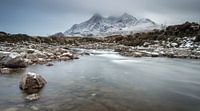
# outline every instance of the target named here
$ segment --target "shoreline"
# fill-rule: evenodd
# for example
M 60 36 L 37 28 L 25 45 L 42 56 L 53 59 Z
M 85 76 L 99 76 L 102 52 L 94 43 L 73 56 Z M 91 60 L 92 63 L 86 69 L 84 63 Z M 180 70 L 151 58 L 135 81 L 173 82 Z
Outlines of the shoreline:
M 195 49 L 198 51 L 194 51 L 187 47 L 183 48 L 178 48 L 174 47 L 166 48 L 157 44 L 146 46 L 135 46 L 137 47 L 130 46 L 120 45 L 113 43 L 98 43 L 82 44 L 78 46 L 70 45 L 52 45 L 45 43 L 37 43 L 39 44 L 25 42 L 23 43 L 11 43 L 1 42 L 0 54 L 1 58 L 1 59 L 6 56 L 9 56 L 9 54 L 12 54 L 12 56 L 16 56 L 16 58 L 20 58 L 29 65 L 38 64 L 45 64 L 51 66 L 51 64 L 48 64 L 54 61 L 66 61 L 70 60 L 79 59 L 79 56 L 88 55 L 92 53 L 86 50 L 88 49 L 99 50 L 101 49 L 106 50 L 104 49 L 112 50 L 118 53 L 122 56 L 133 57 L 139 58 L 137 57 L 158 57 L 171 58 L 192 59 L 200 59 L 200 48 L 198 47 Z M 85 49 L 85 51 L 75 50 L 76 48 Z M 1 65 L 1 67 L 6 67 L 5 65 Z

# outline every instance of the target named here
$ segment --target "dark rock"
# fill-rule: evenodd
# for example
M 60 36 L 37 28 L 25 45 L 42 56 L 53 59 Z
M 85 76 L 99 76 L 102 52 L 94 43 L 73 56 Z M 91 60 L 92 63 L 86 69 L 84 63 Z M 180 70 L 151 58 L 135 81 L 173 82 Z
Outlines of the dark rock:
M 88 52 L 84 52 L 80 54 L 83 55 L 88 55 L 89 57 L 90 53 Z
M 195 42 L 200 42 L 200 34 L 198 34 L 195 39 Z
M 47 64 L 45 65 L 47 66 L 53 66 L 53 63 L 49 63 Z
M 11 68 L 24 68 L 28 66 L 26 65 L 28 65 L 22 57 L 17 53 L 4 52 L 0 52 L 0 64 L 6 67 Z

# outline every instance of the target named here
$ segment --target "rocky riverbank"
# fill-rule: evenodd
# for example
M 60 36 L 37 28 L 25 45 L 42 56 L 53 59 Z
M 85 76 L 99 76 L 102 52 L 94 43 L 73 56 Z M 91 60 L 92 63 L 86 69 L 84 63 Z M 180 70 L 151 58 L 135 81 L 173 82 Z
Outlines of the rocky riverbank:
M 184 38 L 179 40 L 178 42 L 162 41 L 158 41 L 156 40 L 151 43 L 147 42 L 145 42 L 142 46 L 128 47 L 123 47 L 115 50 L 118 51 L 119 51 L 121 55 L 137 57 L 161 57 L 178 58 L 185 58 L 196 59 L 200 59 L 200 43 L 198 42 L 194 42 L 195 38 L 196 37 L 190 38 L 184 37 Z
M 115 51 L 115 52 L 119 52 L 120 55 L 132 57 L 160 57 L 179 58 L 196 59 L 200 59 L 200 42 L 194 42 L 195 38 L 196 37 L 190 38 L 185 37 L 177 42 L 163 41 L 158 41 L 156 40 L 150 43 L 146 42 L 143 45 L 139 46 L 129 46 L 113 43 L 98 43 L 88 44 L 84 44 L 77 46 L 76 47 L 72 46 L 74 48 L 93 49 L 111 49 Z
M 1 42 L 0 53 L 0 61 L 1 73 L 8 73 L 10 70 L 6 68 L 24 68 L 28 66 L 28 65 L 41 64 L 46 64 L 49 66 L 51 66 L 47 64 L 51 64 L 52 61 L 64 61 L 76 59 L 80 58 L 78 57 L 79 55 L 65 46 L 60 45 L 58 46 L 46 44 L 47 43 L 36 44 L 25 42 L 13 43 Z

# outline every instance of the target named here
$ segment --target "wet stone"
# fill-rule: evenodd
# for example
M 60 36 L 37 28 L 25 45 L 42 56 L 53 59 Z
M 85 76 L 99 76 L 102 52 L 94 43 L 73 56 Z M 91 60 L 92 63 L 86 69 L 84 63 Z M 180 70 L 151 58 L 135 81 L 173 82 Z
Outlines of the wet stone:
M 36 94 L 32 94 L 25 97 L 26 100 L 30 101 L 34 101 L 40 99 L 40 98 L 39 94 L 35 93 Z M 35 107 L 34 106 L 34 108 L 35 108 Z
M 46 66 L 53 66 L 55 64 L 51 63 L 47 63 Z
M 2 111 L 17 111 L 19 109 L 14 107 L 13 108 L 9 108 Z
M 35 111 L 39 110 L 39 108 L 35 106 L 31 106 L 31 109 Z
M 47 82 L 41 75 L 34 73 L 28 72 L 28 73 L 22 76 L 19 86 L 20 89 L 29 94 L 34 93 L 40 92 L 38 91 L 43 88 Z

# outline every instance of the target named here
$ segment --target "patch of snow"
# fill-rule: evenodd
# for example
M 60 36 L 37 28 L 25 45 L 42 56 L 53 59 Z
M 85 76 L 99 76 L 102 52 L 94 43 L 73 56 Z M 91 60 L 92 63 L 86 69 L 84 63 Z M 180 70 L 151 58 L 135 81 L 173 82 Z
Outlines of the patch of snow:
M 34 77 L 36 80 L 36 78 L 38 74 L 32 72 L 28 72 L 28 75 L 30 75 Z

